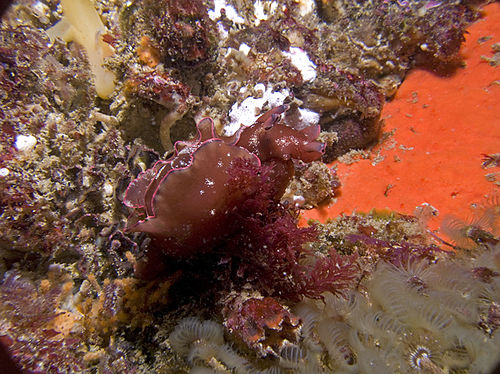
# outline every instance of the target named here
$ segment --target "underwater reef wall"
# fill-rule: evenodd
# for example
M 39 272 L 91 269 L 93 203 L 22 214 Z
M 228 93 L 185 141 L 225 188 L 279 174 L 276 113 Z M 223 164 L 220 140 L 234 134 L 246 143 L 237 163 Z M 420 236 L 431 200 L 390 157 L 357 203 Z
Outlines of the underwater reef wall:
M 480 1 L 336 1 L 40 0 L 18 0 L 1 16 L 0 43 L 0 345 L 21 373 L 250 373 L 421 372 L 486 373 L 494 365 L 499 343 L 499 209 L 496 197 L 486 201 L 487 218 L 465 223 L 451 218 L 447 227 L 454 239 L 449 243 L 427 229 L 425 219 L 391 212 L 332 217 L 331 223 L 298 226 L 301 210 L 319 206 L 339 194 L 339 176 L 326 163 L 354 149 L 369 147 L 380 139 L 383 126 L 381 115 L 385 101 L 393 97 L 408 71 L 416 66 L 451 72 L 462 63 L 459 51 L 467 25 L 481 16 Z M 494 156 L 487 166 L 497 167 Z

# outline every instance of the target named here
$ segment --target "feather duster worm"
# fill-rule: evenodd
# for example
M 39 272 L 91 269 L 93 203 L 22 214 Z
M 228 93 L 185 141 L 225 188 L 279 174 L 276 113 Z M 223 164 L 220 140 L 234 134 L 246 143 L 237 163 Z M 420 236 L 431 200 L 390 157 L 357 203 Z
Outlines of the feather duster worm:
M 269 111 L 259 118 L 254 125 L 243 128 L 232 137 L 224 138 L 216 136 L 212 119 L 206 118 L 198 123 L 198 138 L 192 141 L 180 141 L 175 144 L 174 155 L 166 160 L 160 160 L 151 168 L 142 173 L 129 185 L 124 198 L 125 205 L 134 209 L 127 224 L 127 230 L 145 232 L 159 240 L 163 250 L 166 254 L 182 257 L 209 250 L 226 237 L 238 226 L 234 219 L 242 214 L 238 209 L 248 198 L 257 193 L 258 184 L 247 183 L 238 188 L 242 181 L 231 173 L 234 165 L 245 165 L 249 171 L 256 170 L 267 165 L 269 172 L 268 178 L 273 181 L 272 197 L 278 201 L 293 175 L 293 159 L 299 159 L 307 162 L 319 159 L 324 151 L 324 144 L 314 141 L 319 133 L 319 126 L 313 126 L 300 131 L 278 123 L 281 114 L 289 108 L 286 104 Z

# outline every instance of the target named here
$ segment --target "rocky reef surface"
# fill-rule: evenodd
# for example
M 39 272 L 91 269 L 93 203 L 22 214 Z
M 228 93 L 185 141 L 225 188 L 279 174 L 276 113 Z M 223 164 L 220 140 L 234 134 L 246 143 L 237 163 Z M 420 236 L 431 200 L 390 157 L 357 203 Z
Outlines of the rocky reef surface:
M 258 373 L 378 372 L 487 373 L 495 363 L 499 346 L 500 292 L 499 198 L 481 202 L 478 216 L 469 223 L 450 218 L 444 228 L 455 242 L 447 244 L 426 229 L 425 214 L 410 217 L 386 211 L 339 217 L 324 225 L 297 226 L 300 209 L 315 207 L 335 196 L 340 185 L 334 171 L 325 164 L 349 151 L 370 146 L 381 137 L 380 111 L 412 67 L 419 66 L 443 72 L 460 66 L 459 48 L 467 25 L 479 17 L 479 1 L 277 1 L 97 0 L 18 0 L 2 16 L 0 38 L 0 347 L 22 373 Z

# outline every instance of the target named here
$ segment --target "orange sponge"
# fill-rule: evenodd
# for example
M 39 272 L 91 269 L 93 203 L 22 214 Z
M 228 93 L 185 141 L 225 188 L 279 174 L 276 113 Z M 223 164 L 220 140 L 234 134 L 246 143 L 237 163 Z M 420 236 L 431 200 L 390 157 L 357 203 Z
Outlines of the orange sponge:
M 381 209 L 385 208 L 407 214 L 412 214 L 417 206 L 427 202 L 437 209 L 440 217 L 450 213 L 466 219 L 471 203 L 483 200 L 485 196 L 499 191 L 500 169 L 497 165 L 487 169 L 482 167 L 484 154 L 500 153 L 500 67 L 495 67 L 492 59 L 500 41 L 500 3 L 493 3 L 484 8 L 484 17 L 469 27 L 461 52 L 466 65 L 449 76 L 443 77 L 424 70 L 414 70 L 408 75 L 393 100 L 385 105 L 382 116 L 385 122 L 384 132 L 394 132 L 372 150 L 370 159 L 364 159 L 350 165 L 336 162 L 342 185 L 341 195 L 328 206 L 303 213 L 303 223 L 310 218 L 322 220 L 342 214 L 350 214 L 354 211 L 367 212 L 373 208 Z M 438 227 L 440 219 L 433 219 L 430 223 L 431 228 Z

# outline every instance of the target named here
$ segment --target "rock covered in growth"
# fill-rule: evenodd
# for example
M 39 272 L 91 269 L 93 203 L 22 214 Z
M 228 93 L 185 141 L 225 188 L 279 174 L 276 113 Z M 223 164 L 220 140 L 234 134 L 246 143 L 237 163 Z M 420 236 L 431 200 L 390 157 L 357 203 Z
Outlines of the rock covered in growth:
M 79 303 L 69 295 L 91 274 L 99 278 L 105 274 L 112 276 L 131 274 L 132 265 L 127 269 L 125 252 L 134 248 L 131 242 L 113 245 L 113 256 L 103 256 L 101 251 L 111 247 L 112 234 L 124 208 L 119 201 L 119 184 L 128 178 L 129 168 L 136 167 L 117 127 L 118 121 L 96 95 L 85 54 L 77 44 L 67 45 L 59 40 L 51 41 L 44 30 L 57 20 L 57 13 L 44 2 L 25 1 L 13 5 L 0 24 L 0 125 L 1 129 L 0 142 L 0 266 L 1 330 L 2 342 L 25 372 L 76 373 L 98 362 L 104 371 L 112 360 L 128 361 L 115 352 L 121 348 L 108 347 L 110 334 L 115 332 L 112 323 L 94 323 L 94 315 L 86 309 L 84 313 L 92 322 L 86 325 L 78 311 Z M 109 317 L 120 309 L 119 296 L 107 289 L 101 300 L 106 303 L 104 316 Z M 71 275 L 51 278 L 53 264 L 71 270 Z M 99 359 L 88 359 L 93 355 L 98 358 L 106 355 L 101 366 Z M 95 351 L 88 356 L 90 343 Z M 83 333 L 84 325 L 90 328 Z M 107 322 L 117 321 L 110 317 Z
M 186 101 L 190 94 L 189 87 L 174 79 L 165 72 L 147 71 L 141 71 L 137 72 L 132 72 L 129 79 L 125 81 L 125 91 L 130 95 L 137 95 L 146 99 L 151 100 L 163 106 L 182 111 L 186 111 Z
M 225 306 L 223 310 L 224 320 L 225 326 L 230 333 L 263 356 L 267 356 L 268 354 L 277 356 L 285 344 L 297 343 L 298 339 L 298 333 L 300 330 L 300 319 L 291 313 L 286 307 L 282 305 L 275 299 L 271 297 L 262 297 L 259 295 L 252 297 L 242 294 L 224 301 Z
M 405 2 L 369 1 L 360 2 L 336 1 L 289 3 L 268 3 L 246 1 L 226 4 L 182 1 L 147 1 L 139 4 L 123 6 L 120 26 L 123 32 L 122 51 L 133 45 L 137 54 L 118 59 L 122 70 L 129 71 L 128 77 L 133 82 L 140 81 L 144 73 L 140 69 L 130 70 L 130 58 L 156 71 L 146 71 L 156 77 L 167 76 L 188 88 L 192 95 L 185 110 L 166 120 L 170 126 L 194 126 L 193 118 L 213 117 L 219 130 L 232 121 L 231 110 L 247 99 L 261 97 L 254 87 L 259 84 L 276 93 L 286 88 L 294 105 L 302 110 L 308 108 L 320 122 L 324 131 L 339 133 L 339 140 L 335 145 L 327 147 L 327 159 L 330 160 L 350 150 L 368 146 L 378 138 L 380 127 L 379 116 L 384 97 L 393 96 L 408 70 L 417 64 L 433 67 L 437 62 L 445 65 L 456 60 L 466 25 L 478 15 L 472 2 L 433 2 L 409 1 Z M 166 150 L 171 148 L 170 133 L 162 131 L 162 143 Z M 130 103 L 121 108 L 124 114 L 136 108 L 134 99 L 130 97 Z M 279 103 L 262 103 L 260 114 L 264 112 Z M 153 88 L 161 93 L 162 83 Z
M 297 95 L 303 102 L 304 107 L 312 110 L 321 114 L 320 123 L 322 130 L 336 134 L 337 140 L 333 145 L 326 149 L 325 162 L 330 161 L 351 150 L 364 148 L 378 140 L 381 128 L 380 116 L 384 101 L 383 95 L 374 83 L 367 79 L 336 68 L 332 66 L 319 66 L 320 72 L 315 80 L 303 86 Z
M 365 76 L 375 78 L 390 74 L 398 74 L 402 79 L 405 71 L 416 62 L 431 67 L 436 64 L 449 62 L 457 57 L 466 26 L 479 15 L 473 1 L 446 2 L 392 1 L 375 0 L 367 2 L 331 1 L 319 2 L 319 15 L 336 31 L 345 30 L 345 38 L 349 46 L 348 50 L 341 51 L 341 42 L 331 43 L 327 53 L 332 56 L 338 53 L 333 59 L 342 60 L 346 65 L 357 66 L 358 72 Z M 356 57 L 360 63 L 354 64 L 347 62 Z
M 283 196 L 282 200 L 285 204 L 289 204 L 298 208 L 307 209 L 318 206 L 329 201 L 336 196 L 340 186 L 340 182 L 335 170 L 331 169 L 321 161 L 316 161 L 309 164 L 295 162 L 295 177 L 287 188 Z
M 15 21 L 8 18 L 2 21 L 0 36 L 1 45 L 0 85 L 3 89 L 0 98 L 0 124 L 2 131 L 0 138 L 0 167 L 3 171 L 0 183 L 1 268 L 7 268 L 22 258 L 32 267 L 41 258 L 80 258 L 82 242 L 94 241 L 93 235 L 110 222 L 114 207 L 113 194 L 115 178 L 126 170 L 125 146 L 116 127 L 116 118 L 102 114 L 94 104 L 95 95 L 83 52 L 75 46 L 69 48 L 60 41 L 51 42 L 44 31 L 32 25 L 19 16 Z M 23 143 L 22 139 L 28 139 L 30 143 Z
M 169 65 L 194 65 L 205 62 L 213 56 L 216 37 L 215 24 L 208 16 L 208 11 L 203 1 L 175 0 L 145 0 L 145 6 L 147 19 L 154 43 L 158 46 L 158 50 L 162 61 Z
M 35 372 L 43 371 L 57 374 L 79 372 L 84 368 L 83 351 L 83 342 L 79 333 L 74 334 L 70 332 L 75 314 L 62 312 L 58 309 L 70 290 L 55 278 L 53 284 L 48 280 L 43 281 L 38 288 L 28 279 L 23 277 L 18 273 L 12 271 L 5 274 L 0 287 L 0 339 L 16 361 L 24 371 Z M 64 277 L 64 281 L 68 281 L 68 277 Z

